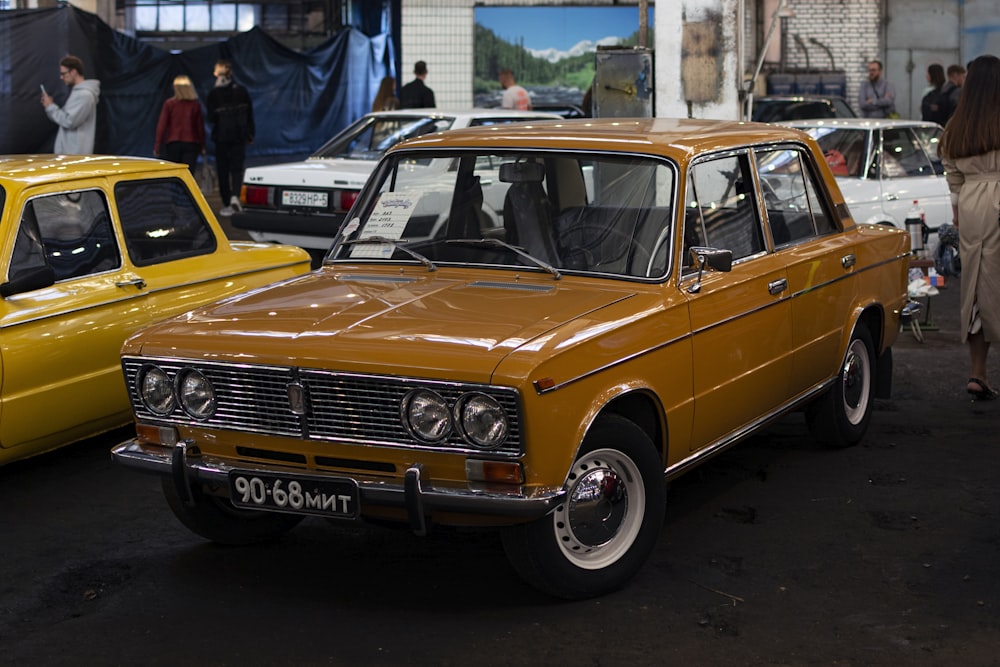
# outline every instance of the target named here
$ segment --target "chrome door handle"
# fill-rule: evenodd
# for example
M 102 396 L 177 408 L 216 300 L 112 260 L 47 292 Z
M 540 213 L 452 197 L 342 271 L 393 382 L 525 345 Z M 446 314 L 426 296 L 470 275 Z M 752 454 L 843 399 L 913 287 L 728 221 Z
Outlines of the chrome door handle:
M 784 291 L 787 287 L 787 279 L 783 278 L 781 279 L 775 280 L 768 283 L 768 290 L 771 295 L 776 295 Z
M 887 201 L 897 201 L 899 198 L 897 194 L 893 193 L 888 193 L 884 196 Z
M 856 256 L 853 254 L 848 254 L 841 258 L 841 264 L 844 269 L 852 268 L 856 263 Z
M 116 287 L 123 288 L 130 286 L 134 286 L 138 289 L 142 289 L 146 287 L 146 282 L 142 278 L 137 277 L 126 280 L 115 282 Z

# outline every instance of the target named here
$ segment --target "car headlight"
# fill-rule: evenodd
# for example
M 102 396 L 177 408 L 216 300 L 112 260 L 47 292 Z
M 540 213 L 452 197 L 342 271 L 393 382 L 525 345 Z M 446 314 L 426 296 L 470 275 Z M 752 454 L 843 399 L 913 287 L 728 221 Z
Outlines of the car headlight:
M 418 439 L 430 443 L 436 443 L 445 439 L 451 431 L 452 425 L 451 413 L 445 400 L 435 392 L 425 389 L 414 389 L 406 394 L 401 405 L 401 416 L 403 424 L 412 435 Z
M 212 416 L 216 408 L 216 397 L 213 385 L 201 372 L 193 369 L 187 369 L 178 374 L 177 387 L 177 393 L 181 406 L 187 414 L 196 419 L 203 420 Z
M 490 449 L 500 446 L 506 438 L 509 430 L 508 418 L 504 409 L 495 399 L 487 395 L 479 393 L 471 393 L 465 395 L 457 402 L 455 413 L 455 419 L 464 438 L 473 446 L 484 449 Z
M 176 407 L 176 400 L 171 379 L 163 369 L 155 366 L 147 366 L 141 370 L 138 385 L 139 395 L 144 405 L 153 413 L 160 416 L 169 415 Z

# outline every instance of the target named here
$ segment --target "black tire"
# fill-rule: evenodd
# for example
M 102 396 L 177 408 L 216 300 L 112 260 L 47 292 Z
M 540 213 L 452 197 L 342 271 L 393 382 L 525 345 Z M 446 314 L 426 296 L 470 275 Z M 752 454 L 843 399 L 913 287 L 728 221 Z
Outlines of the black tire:
M 864 322 L 858 322 L 852 335 L 835 383 L 826 393 L 807 408 L 806 417 L 811 435 L 817 440 L 830 446 L 843 447 L 856 445 L 865 435 L 871 418 L 876 384 L 876 364 L 874 346 L 871 336 Z
M 228 545 L 245 545 L 277 539 L 295 527 L 304 517 L 299 515 L 240 509 L 235 507 L 225 498 L 204 494 L 198 485 L 191 488 L 195 506 L 188 506 L 180 497 L 172 477 L 167 477 L 162 480 L 163 491 L 170 508 L 183 525 L 198 535 L 216 543 Z
M 595 423 L 585 440 L 567 481 L 567 499 L 553 513 L 535 521 L 506 528 L 502 533 L 503 545 L 509 561 L 524 580 L 549 595 L 567 599 L 582 599 L 606 594 L 624 586 L 645 563 L 660 534 L 665 513 L 666 488 L 663 464 L 649 437 L 633 422 L 618 416 L 606 416 Z M 586 503 L 588 492 L 592 502 Z

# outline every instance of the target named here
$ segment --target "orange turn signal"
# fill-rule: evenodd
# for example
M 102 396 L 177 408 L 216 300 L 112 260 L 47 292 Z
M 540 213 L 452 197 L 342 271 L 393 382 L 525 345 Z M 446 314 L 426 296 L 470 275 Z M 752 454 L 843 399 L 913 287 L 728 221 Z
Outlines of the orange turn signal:
M 524 482 L 524 475 L 521 463 L 515 462 L 472 460 L 466 460 L 467 479 L 470 481 L 515 484 L 520 484 Z

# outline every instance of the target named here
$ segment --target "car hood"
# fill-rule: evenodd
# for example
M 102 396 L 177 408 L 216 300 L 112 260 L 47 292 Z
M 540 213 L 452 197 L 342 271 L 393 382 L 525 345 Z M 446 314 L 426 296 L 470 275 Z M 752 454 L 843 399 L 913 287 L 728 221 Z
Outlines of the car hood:
M 502 360 L 517 350 L 547 358 L 558 348 L 580 343 L 604 331 L 591 317 L 585 333 L 577 330 L 558 337 L 551 333 L 567 323 L 637 295 L 628 283 L 608 287 L 599 281 L 571 284 L 542 274 L 520 279 L 509 273 L 470 279 L 468 271 L 447 275 L 448 269 L 407 275 L 343 271 L 327 266 L 310 274 L 204 308 L 147 329 L 126 343 L 123 353 L 243 363 L 287 365 L 355 372 L 386 373 L 487 383 Z
M 244 182 L 251 184 L 320 187 L 350 187 L 361 188 L 376 166 L 377 161 L 363 160 L 313 158 L 306 161 L 253 167 L 245 171 Z

